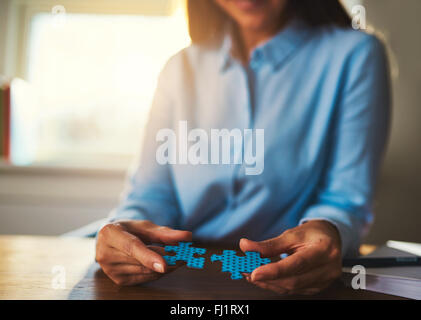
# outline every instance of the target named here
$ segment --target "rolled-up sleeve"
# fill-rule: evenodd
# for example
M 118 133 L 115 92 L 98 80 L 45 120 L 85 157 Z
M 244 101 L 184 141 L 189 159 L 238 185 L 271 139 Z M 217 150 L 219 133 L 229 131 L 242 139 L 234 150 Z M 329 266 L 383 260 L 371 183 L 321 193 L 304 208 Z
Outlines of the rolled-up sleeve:
M 300 224 L 313 219 L 320 219 L 329 221 L 336 226 L 341 236 L 343 256 L 356 254 L 362 238 L 366 233 L 373 220 L 372 200 L 375 184 L 388 136 L 390 117 L 390 83 L 388 63 L 384 46 L 376 37 L 368 35 L 350 54 L 346 63 L 344 84 L 343 89 L 338 99 L 336 113 L 333 117 L 333 124 L 329 139 L 329 153 L 327 169 L 324 173 L 314 202 L 305 212 Z

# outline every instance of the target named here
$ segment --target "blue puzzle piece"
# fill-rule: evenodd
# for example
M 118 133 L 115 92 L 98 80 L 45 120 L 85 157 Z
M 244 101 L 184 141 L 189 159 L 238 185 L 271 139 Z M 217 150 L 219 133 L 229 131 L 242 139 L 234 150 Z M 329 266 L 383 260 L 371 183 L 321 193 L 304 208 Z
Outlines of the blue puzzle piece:
M 243 277 L 241 273 L 251 273 L 255 269 L 262 265 L 268 264 L 272 261 L 267 258 L 261 258 L 260 253 L 256 252 L 245 252 L 246 256 L 237 256 L 236 251 L 232 250 L 224 250 L 222 255 L 217 255 L 215 254 L 211 256 L 211 261 L 222 261 L 222 272 L 231 272 L 231 279 L 242 279 Z
M 175 265 L 177 261 L 183 261 L 187 262 L 187 267 L 201 269 L 204 267 L 205 259 L 204 257 L 197 257 L 199 258 L 194 257 L 194 254 L 202 255 L 206 253 L 206 249 L 201 248 L 189 247 L 193 242 L 179 242 L 179 246 L 165 246 L 165 252 L 176 252 L 176 255 L 172 256 L 162 256 L 166 261 L 168 265 Z

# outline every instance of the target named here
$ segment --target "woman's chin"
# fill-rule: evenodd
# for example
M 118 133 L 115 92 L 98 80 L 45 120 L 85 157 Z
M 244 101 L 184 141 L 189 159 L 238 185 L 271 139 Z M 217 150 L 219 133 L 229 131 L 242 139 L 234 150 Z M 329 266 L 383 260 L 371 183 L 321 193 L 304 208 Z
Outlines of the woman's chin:
M 268 20 L 263 17 L 258 17 L 254 16 L 252 17 L 243 19 L 240 21 L 238 21 L 238 24 L 241 29 L 245 31 L 252 32 L 259 32 L 264 31 L 268 29 Z

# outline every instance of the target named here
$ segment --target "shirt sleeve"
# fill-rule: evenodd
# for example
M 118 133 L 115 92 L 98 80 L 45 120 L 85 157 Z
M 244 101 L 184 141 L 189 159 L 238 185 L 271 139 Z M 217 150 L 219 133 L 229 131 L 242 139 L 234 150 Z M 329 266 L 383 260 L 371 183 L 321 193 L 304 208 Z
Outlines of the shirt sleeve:
M 163 71 L 161 72 L 151 108 L 141 151 L 140 160 L 132 174 L 131 174 L 120 204 L 111 214 L 109 218 L 109 222 L 125 219 L 136 220 L 149 220 L 159 225 L 173 227 L 178 226 L 180 214 L 178 202 L 174 188 L 170 164 L 159 164 L 156 159 L 156 152 L 158 144 L 156 136 L 158 131 L 162 129 L 171 129 L 173 112 L 172 109 L 173 104 L 166 86 L 166 81 L 170 76 L 167 64 Z
M 335 225 L 340 233 L 342 245 L 342 256 L 356 255 L 362 238 L 366 233 L 373 220 L 373 214 L 371 206 L 375 183 L 388 136 L 390 116 L 390 83 L 387 56 L 383 45 L 375 36 L 367 36 L 362 43 L 355 48 L 348 58 L 345 74 L 344 90 L 339 99 L 329 142 L 329 161 L 316 197 L 316 201 L 305 212 L 300 224 L 313 219 L 327 220 Z

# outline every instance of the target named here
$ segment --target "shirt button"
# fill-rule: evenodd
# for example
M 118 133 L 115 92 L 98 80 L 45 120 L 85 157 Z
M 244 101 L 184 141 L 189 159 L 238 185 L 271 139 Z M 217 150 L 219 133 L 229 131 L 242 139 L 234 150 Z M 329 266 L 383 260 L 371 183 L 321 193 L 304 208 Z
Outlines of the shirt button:
M 250 63 L 250 66 L 253 68 L 257 68 L 261 65 L 263 57 L 263 55 L 261 51 L 258 50 L 253 53 Z
M 263 59 L 262 58 L 262 52 L 260 50 L 256 50 L 253 55 L 254 56 L 253 58 L 258 61 L 259 60 Z

